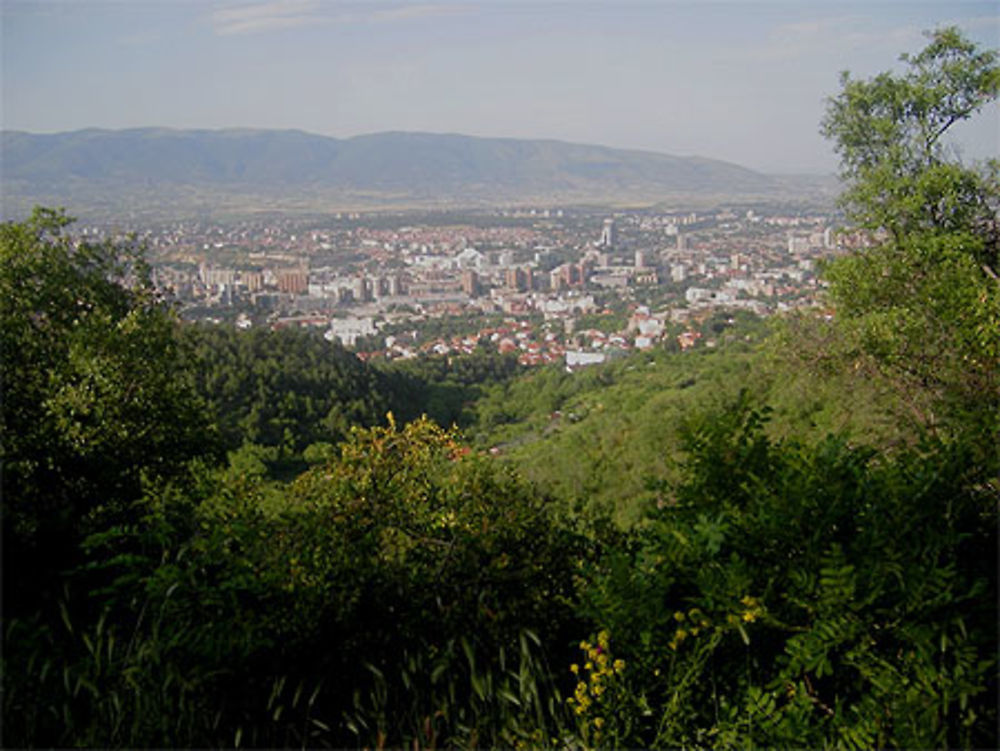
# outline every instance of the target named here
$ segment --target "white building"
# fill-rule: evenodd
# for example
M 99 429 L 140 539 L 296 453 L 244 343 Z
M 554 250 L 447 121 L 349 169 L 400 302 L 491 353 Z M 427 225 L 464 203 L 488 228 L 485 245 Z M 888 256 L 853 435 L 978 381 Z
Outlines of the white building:
M 615 246 L 617 242 L 617 231 L 614 219 L 612 218 L 604 219 L 600 243 L 600 245 L 606 248 L 610 248 Z
M 324 338 L 329 341 L 336 339 L 346 346 L 354 346 L 358 338 L 375 334 L 377 330 L 371 317 L 363 318 L 353 318 L 332 319 L 328 331 L 324 334 Z
M 486 258 L 484 254 L 475 249 L 470 247 L 463 250 L 455 256 L 454 261 L 455 268 L 466 269 L 482 270 L 486 262 Z
M 565 361 L 567 369 L 572 369 L 585 366 L 603 363 L 607 358 L 606 353 L 600 352 L 591 352 L 579 350 L 567 350 L 565 353 Z

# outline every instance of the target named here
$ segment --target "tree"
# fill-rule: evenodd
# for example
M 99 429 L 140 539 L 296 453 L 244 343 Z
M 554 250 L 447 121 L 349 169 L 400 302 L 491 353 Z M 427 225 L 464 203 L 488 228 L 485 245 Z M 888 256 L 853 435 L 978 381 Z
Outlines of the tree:
M 72 221 L 59 211 L 38 208 L 27 222 L 0 224 L 0 368 L 3 390 L 2 430 L 4 571 L 19 571 L 16 578 L 5 576 L 5 607 L 16 613 L 21 594 L 33 601 L 55 583 L 51 577 L 75 560 L 81 537 L 101 526 L 122 521 L 130 503 L 139 497 L 143 477 L 166 476 L 205 446 L 205 425 L 178 352 L 175 319 L 156 297 L 140 248 L 130 242 L 78 242 L 64 231 Z
M 826 271 L 841 333 L 858 370 L 887 377 L 897 388 L 912 395 L 911 404 L 924 426 L 968 425 L 970 418 L 995 437 L 1000 388 L 997 364 L 1000 353 L 1000 284 L 996 275 L 1000 234 L 996 209 L 1000 203 L 1000 166 L 995 160 L 979 166 L 966 166 L 944 145 L 943 138 L 954 125 L 971 117 L 1000 94 L 1000 67 L 995 50 L 980 50 L 955 28 L 931 32 L 929 45 L 917 55 L 901 57 L 908 68 L 901 74 L 885 72 L 869 80 L 857 80 L 844 73 L 841 93 L 830 99 L 822 129 L 841 157 L 846 190 L 841 199 L 850 221 L 869 232 L 874 246 L 831 263 Z

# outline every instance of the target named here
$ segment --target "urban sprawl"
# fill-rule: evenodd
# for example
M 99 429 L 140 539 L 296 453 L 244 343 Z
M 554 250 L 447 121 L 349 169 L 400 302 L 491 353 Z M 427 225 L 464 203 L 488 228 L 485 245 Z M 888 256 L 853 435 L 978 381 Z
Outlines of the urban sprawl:
M 334 214 L 324 220 L 255 220 L 221 225 L 193 222 L 167 224 L 137 233 L 153 264 L 155 284 L 178 304 L 184 317 L 240 327 L 314 327 L 365 357 L 409 358 L 422 353 L 469 353 L 482 346 L 516 354 L 524 365 L 562 362 L 571 369 L 635 349 L 711 347 L 715 342 L 703 323 L 710 318 L 741 311 L 760 316 L 817 304 L 820 287 L 815 268 L 819 260 L 863 242 L 863 238 L 837 231 L 832 216 L 741 208 L 698 212 L 625 211 L 613 213 L 563 209 L 523 209 L 469 215 L 413 214 L 380 215 Z M 441 327 L 442 320 L 465 322 L 465 326 Z M 104 234 L 103 228 L 87 227 L 84 234 Z

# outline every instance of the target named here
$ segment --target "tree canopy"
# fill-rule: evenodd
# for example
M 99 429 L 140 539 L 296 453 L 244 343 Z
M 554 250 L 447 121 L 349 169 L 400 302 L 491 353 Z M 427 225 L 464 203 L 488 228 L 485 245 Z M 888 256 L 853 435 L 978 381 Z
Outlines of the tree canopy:
M 994 50 L 980 50 L 953 27 L 930 33 L 930 42 L 919 54 L 901 57 L 907 68 L 901 73 L 884 72 L 869 80 L 857 80 L 844 73 L 841 93 L 830 99 L 822 130 L 841 154 L 846 190 L 841 200 L 851 221 L 870 233 L 871 247 L 836 260 L 825 270 L 843 334 L 856 367 L 884 375 L 911 394 L 924 425 L 937 426 L 969 417 L 995 415 L 1000 404 L 1000 385 L 997 364 L 1000 353 L 1000 281 L 997 276 L 1000 192 L 998 161 L 966 166 L 944 143 L 945 134 L 956 124 L 971 117 L 1000 93 L 1000 67 Z M 996 422 L 979 428 L 996 431 Z
M 85 242 L 72 239 L 64 230 L 71 221 L 61 212 L 38 209 L 27 222 L 0 224 L 0 361 L 2 365 L 3 409 L 0 414 L 5 562 L 19 558 L 18 577 L 10 578 L 13 567 L 5 564 L 5 603 L 11 612 L 21 592 L 29 596 L 38 590 L 38 579 L 63 567 L 83 534 L 113 520 L 121 521 L 128 504 L 139 495 L 142 479 L 168 475 L 209 446 L 207 427 L 189 375 L 179 356 L 176 320 L 155 294 L 140 247 L 130 242 Z

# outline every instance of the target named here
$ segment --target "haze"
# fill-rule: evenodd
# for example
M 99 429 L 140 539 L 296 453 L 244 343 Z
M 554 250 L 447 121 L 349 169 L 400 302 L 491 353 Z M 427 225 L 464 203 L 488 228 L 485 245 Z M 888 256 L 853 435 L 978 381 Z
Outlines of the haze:
M 278 0 L 271 2 L 4 2 L 2 6 L 2 128 L 46 132 L 93 127 L 290 128 L 339 137 L 390 130 L 450 132 L 472 135 L 554 139 L 722 159 L 767 172 L 831 172 L 837 159 L 817 131 L 826 97 L 837 92 L 839 71 L 865 76 L 897 66 L 899 52 L 923 47 L 923 30 L 957 24 L 971 39 L 990 48 L 1000 47 L 1000 19 L 995 2 L 889 2 L 854 4 L 834 2 L 473 2 L 411 3 Z M 995 104 L 957 133 L 957 146 L 968 160 L 997 155 L 1000 111 Z

